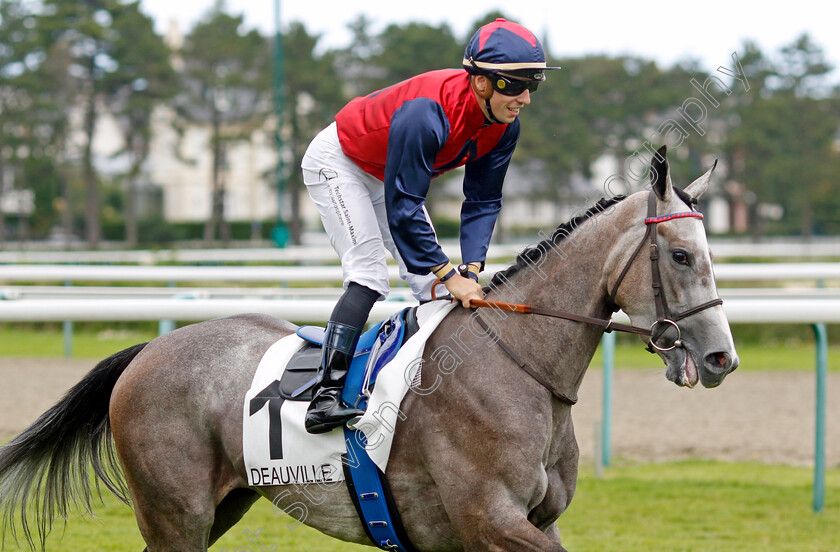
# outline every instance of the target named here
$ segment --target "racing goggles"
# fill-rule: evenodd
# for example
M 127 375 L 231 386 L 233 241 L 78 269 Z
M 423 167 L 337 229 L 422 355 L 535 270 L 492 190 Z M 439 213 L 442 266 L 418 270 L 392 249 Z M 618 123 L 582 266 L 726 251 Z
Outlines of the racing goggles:
M 531 78 L 525 79 L 511 78 L 499 73 L 495 73 L 487 76 L 494 90 L 505 96 L 517 96 L 521 94 L 526 90 L 532 93 L 536 91 L 539 85 L 545 78 L 544 73 L 531 73 Z

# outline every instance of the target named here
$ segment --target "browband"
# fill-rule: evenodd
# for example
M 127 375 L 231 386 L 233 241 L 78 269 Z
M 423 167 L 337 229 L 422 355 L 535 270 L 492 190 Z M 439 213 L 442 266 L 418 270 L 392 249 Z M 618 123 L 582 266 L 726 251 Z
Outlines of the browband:
M 656 224 L 679 218 L 698 218 L 702 220 L 705 217 L 701 213 L 694 211 L 689 211 L 687 212 L 680 212 L 657 216 L 649 217 L 644 220 L 644 224 Z

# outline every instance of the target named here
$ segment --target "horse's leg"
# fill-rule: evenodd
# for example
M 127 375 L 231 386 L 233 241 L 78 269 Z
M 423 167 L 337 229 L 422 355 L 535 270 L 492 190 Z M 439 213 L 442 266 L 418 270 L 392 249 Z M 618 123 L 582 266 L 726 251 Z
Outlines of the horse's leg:
M 512 493 L 500 489 L 500 493 L 490 498 L 478 498 L 474 500 L 459 500 L 453 497 L 445 497 L 448 512 L 451 506 L 458 508 L 457 514 L 452 515 L 453 526 L 461 536 L 465 551 L 482 551 L 491 550 L 501 552 L 568 552 L 560 543 L 559 530 L 543 532 L 528 521 L 526 513 L 516 504 L 505 499 Z M 483 515 L 477 517 L 473 514 L 478 511 L 484 511 Z
M 555 520 L 568 505 L 574 492 L 574 480 L 571 474 L 576 473 L 577 447 L 574 443 L 564 448 L 565 453 L 574 456 L 573 467 L 566 469 L 565 464 L 545 472 L 539 462 L 526 460 L 539 457 L 524 444 L 520 445 L 521 456 L 489 442 L 476 450 L 494 460 L 491 466 L 479 455 L 468 461 L 465 454 L 458 462 L 431 467 L 440 496 L 456 532 L 460 535 L 465 551 L 491 550 L 501 552 L 565 552 Z M 508 435 L 499 442 L 513 442 L 513 435 Z M 483 474 L 484 478 L 476 481 L 475 474 Z M 475 516 L 476 511 L 484 514 Z M 441 447 L 432 450 L 445 450 Z
M 210 532 L 209 543 L 212 546 L 219 538 L 239 521 L 255 502 L 259 499 L 261 495 L 250 489 L 240 488 L 232 491 L 223 499 L 216 509 L 214 522 Z
M 466 393 L 453 387 L 454 377 L 465 372 L 455 372 L 430 396 L 409 395 L 404 407 L 409 416 L 396 432 L 387 474 L 411 538 L 419 548 L 432 548 L 443 539 L 451 540 L 453 549 L 459 542 L 465 551 L 524 552 L 564 552 L 558 532 L 550 527 L 571 499 L 570 489 L 560 472 L 544 470 L 544 457 L 554 462 L 568 452 L 563 446 L 546 446 L 554 436 L 554 420 L 568 419 L 568 408 L 543 400 L 545 393 L 527 404 L 508 396 L 479 404 L 478 392 Z M 496 377 L 494 385 L 505 390 L 517 383 L 512 376 Z M 492 415 L 487 415 L 485 404 L 494 404 Z M 480 359 L 488 367 L 494 364 L 488 359 Z M 448 401 L 443 408 L 434 399 Z M 517 413 L 512 405 L 522 408 Z
M 209 533 L 208 545 L 211 546 L 243 517 L 254 503 L 260 498 L 259 494 L 249 489 L 240 488 L 234 490 L 226 496 L 216 508 L 212 526 Z M 143 552 L 154 552 L 161 548 L 146 548 Z M 156 519 L 156 527 L 160 527 L 159 523 Z
M 551 525 L 545 532 L 548 537 L 553 541 L 559 543 L 561 542 L 561 537 L 559 529 L 556 524 Z
M 120 457 L 131 496 L 139 529 L 147 545 L 148 552 L 206 552 L 215 515 L 214 484 L 211 471 L 200 467 L 206 465 L 200 455 L 192 456 L 196 452 L 191 443 L 184 443 L 185 453 L 175 451 L 170 442 L 166 462 L 150 462 L 149 458 L 165 458 L 158 455 L 152 438 L 132 442 L 131 451 L 118 445 L 121 439 L 117 440 Z M 162 441 L 168 441 L 168 436 L 157 434 Z M 152 456 L 145 456 L 150 451 Z
M 156 348 L 150 346 L 150 350 L 126 372 L 113 392 L 111 404 L 111 418 L 114 441 L 131 495 L 139 528 L 150 552 L 207 552 L 217 507 L 228 494 L 243 483 L 221 451 L 222 447 L 213 429 L 213 425 L 199 409 L 200 399 L 186 399 L 185 387 L 195 386 L 195 382 L 166 375 L 162 377 L 155 370 L 156 366 L 165 365 L 158 356 Z
M 556 500 L 567 504 L 569 498 L 561 496 L 562 490 L 547 491 L 550 483 L 539 476 L 539 466 L 522 471 L 516 462 L 522 462 L 522 455 L 504 454 L 483 442 L 487 452 L 485 460 L 467 454 L 447 455 L 440 452 L 454 449 L 451 441 L 432 437 L 429 444 L 421 447 L 423 451 L 438 451 L 430 456 L 400 447 L 396 448 L 399 456 L 391 456 L 388 475 L 410 537 L 417 547 L 431 546 L 444 539 L 461 543 L 464 551 L 525 552 L 566 552 L 555 524 L 542 520 L 536 525 L 528 516 L 537 510 L 534 497 L 546 497 L 551 493 Z M 428 480 L 424 477 L 419 462 L 428 467 Z M 414 461 L 407 459 L 405 454 L 414 454 Z M 436 498 L 427 489 L 436 491 Z M 448 525 L 452 530 L 441 530 Z M 547 519 L 547 513 L 538 517 Z M 496 471 L 496 465 L 504 466 Z

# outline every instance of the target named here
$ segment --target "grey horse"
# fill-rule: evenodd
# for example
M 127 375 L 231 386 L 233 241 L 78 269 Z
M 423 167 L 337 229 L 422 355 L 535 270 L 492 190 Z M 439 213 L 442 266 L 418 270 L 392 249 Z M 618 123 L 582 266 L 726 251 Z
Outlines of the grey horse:
M 516 301 L 585 316 L 585 321 L 513 313 L 500 308 L 453 309 L 426 343 L 419 388 L 409 393 L 400 408 L 407 417 L 397 424 L 386 475 L 411 544 L 419 551 L 565 551 L 555 522 L 573 500 L 579 459 L 570 409 L 612 311 L 621 307 L 636 328 L 651 328 L 644 338 L 667 365 L 666 377 L 678 385 L 715 387 L 739 364 L 731 334 L 718 298 L 704 226 L 687 202 L 706 191 L 711 170 L 680 191 L 671 185 L 663 147 L 652 162 L 652 192 L 641 191 L 622 199 L 605 200 L 520 255 L 513 267 L 496 275 L 487 290 L 487 301 Z M 292 323 L 261 315 L 241 315 L 187 326 L 104 359 L 53 408 L 0 451 L 0 530 L 41 547 L 56 517 L 65 517 L 75 504 L 90 509 L 89 464 L 100 481 L 133 507 L 148 552 L 203 552 L 240 519 L 261 496 L 310 526 L 341 540 L 371 545 L 343 482 L 322 492 L 294 486 L 248 488 L 242 452 L 243 400 L 261 356 L 274 342 L 296 330 Z M 644 224 L 652 208 L 663 224 Z M 676 308 L 682 314 L 663 320 L 662 304 L 667 314 Z

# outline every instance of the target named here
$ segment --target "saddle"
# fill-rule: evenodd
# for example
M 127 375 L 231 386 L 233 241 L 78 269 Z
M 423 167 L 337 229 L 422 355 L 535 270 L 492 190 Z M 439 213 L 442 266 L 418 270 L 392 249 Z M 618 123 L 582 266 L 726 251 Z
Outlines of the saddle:
M 378 324 L 360 336 L 345 385 L 344 397 L 354 397 L 354 406 L 364 408 L 380 371 L 395 355 L 399 349 L 419 328 L 416 313 L 416 307 L 409 307 L 393 315 L 388 319 Z M 301 326 L 296 331 L 297 335 L 306 341 L 306 345 L 290 359 L 280 380 L 279 395 L 286 400 L 311 402 L 320 364 L 325 328 L 317 326 Z

